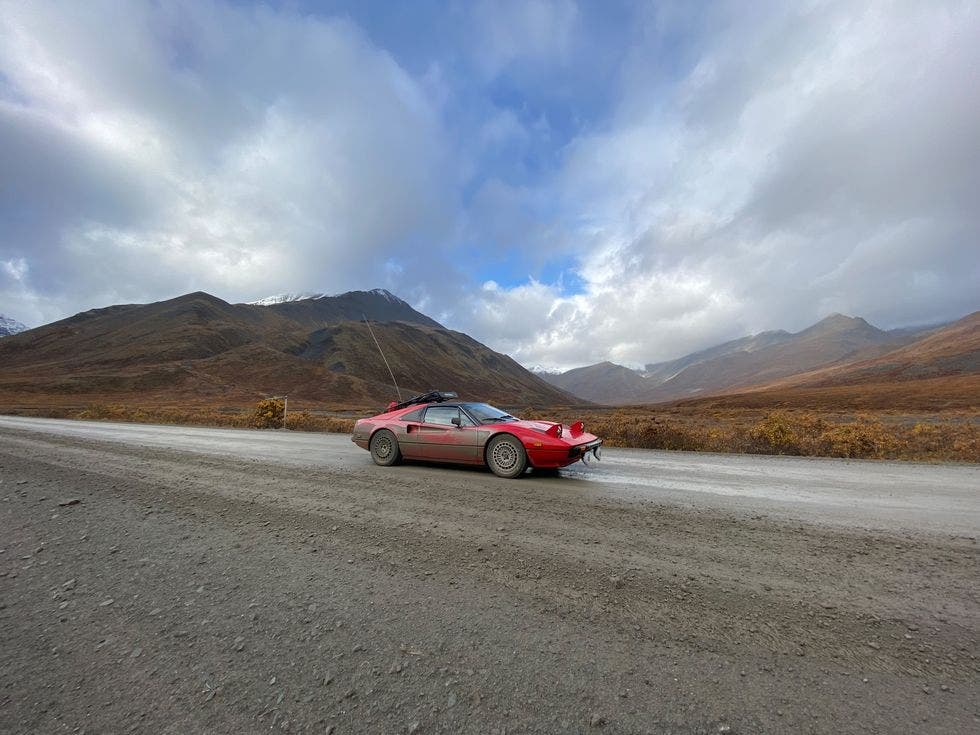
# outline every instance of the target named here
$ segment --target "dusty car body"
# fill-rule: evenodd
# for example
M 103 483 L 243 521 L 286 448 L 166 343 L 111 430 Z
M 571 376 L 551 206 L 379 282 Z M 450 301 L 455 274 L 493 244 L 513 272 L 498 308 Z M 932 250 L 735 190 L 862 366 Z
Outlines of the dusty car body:
M 586 431 L 581 420 L 569 426 L 547 421 L 524 421 L 485 403 L 460 401 L 455 393 L 433 391 L 390 406 L 384 413 L 357 421 L 351 438 L 354 443 L 370 452 L 375 463 L 384 466 L 395 465 L 402 459 L 485 465 L 502 478 L 519 478 L 528 468 L 557 469 L 581 461 L 589 462 L 600 459 L 602 440 Z

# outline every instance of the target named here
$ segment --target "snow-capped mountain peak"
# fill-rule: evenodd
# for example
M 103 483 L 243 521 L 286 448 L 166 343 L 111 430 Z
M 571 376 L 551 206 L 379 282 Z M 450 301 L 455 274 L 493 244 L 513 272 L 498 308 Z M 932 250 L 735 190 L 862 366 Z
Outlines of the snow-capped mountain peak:
M 528 370 L 537 375 L 560 375 L 563 371 L 562 369 L 546 366 L 539 364 L 528 364 L 523 366 Z
M 328 294 L 311 292 L 301 292 L 299 293 L 286 293 L 269 296 L 255 301 L 247 302 L 251 305 L 267 306 L 272 305 L 310 299 L 317 299 L 325 297 Z
M 285 303 L 306 300 L 312 300 L 324 298 L 331 298 L 364 292 L 347 292 L 343 294 L 329 294 L 317 292 L 298 292 L 294 293 L 284 293 L 270 296 L 247 303 L 251 305 L 268 306 Z M 366 292 L 371 295 L 382 298 L 391 303 L 401 305 L 407 303 L 386 289 L 377 288 Z
M 400 304 L 404 304 L 404 301 L 387 290 L 382 288 L 375 288 L 368 292 L 370 293 L 379 296 L 393 303 Z
M 26 331 L 27 327 L 23 324 L 17 321 L 0 314 L 0 337 L 12 335 L 21 332 Z

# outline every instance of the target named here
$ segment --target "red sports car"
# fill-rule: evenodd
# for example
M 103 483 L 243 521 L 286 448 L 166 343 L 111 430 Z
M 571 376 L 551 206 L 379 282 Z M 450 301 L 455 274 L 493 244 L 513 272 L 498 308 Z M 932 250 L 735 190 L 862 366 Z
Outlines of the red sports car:
M 402 458 L 471 464 L 486 464 L 497 476 L 517 479 L 528 468 L 560 468 L 581 460 L 599 460 L 602 441 L 586 431 L 581 420 L 569 426 L 543 421 L 524 421 L 485 403 L 459 401 L 456 392 L 429 392 L 400 403 L 391 403 L 385 413 L 355 422 L 352 442 L 369 451 L 375 463 L 382 466 L 396 465 Z

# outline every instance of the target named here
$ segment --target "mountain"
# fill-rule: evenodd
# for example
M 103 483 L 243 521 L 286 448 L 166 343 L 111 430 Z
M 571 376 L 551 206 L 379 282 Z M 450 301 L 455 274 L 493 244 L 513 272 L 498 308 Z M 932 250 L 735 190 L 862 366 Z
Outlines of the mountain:
M 325 298 L 328 294 L 312 292 L 301 292 L 299 293 L 286 293 L 269 296 L 252 302 L 246 302 L 250 305 L 266 306 L 289 302 L 311 299 Z
M 512 405 L 573 405 L 579 401 L 540 380 L 514 362 L 461 333 L 447 330 L 388 292 L 378 290 L 260 305 L 229 303 L 200 291 L 158 303 L 119 305 L 87 312 L 1 340 L 0 347 L 0 402 L 8 403 L 34 398 L 86 401 L 103 400 L 155 402 L 205 401 L 241 402 L 272 394 L 288 393 L 291 398 L 348 406 L 378 405 L 396 396 L 363 315 L 372 321 L 371 328 L 384 351 L 403 393 L 431 389 L 457 390 L 465 398 L 493 400 Z
M 0 314 L 0 337 L 10 336 L 25 331 L 28 327 L 17 321 Z
M 793 335 L 783 330 L 768 331 L 734 340 L 703 350 L 693 353 L 672 361 L 646 365 L 644 375 L 649 381 L 647 387 L 661 384 L 669 380 L 686 368 L 696 364 L 742 352 L 756 352 L 762 349 L 785 342 L 791 339 Z
M 847 358 L 855 358 L 864 350 L 876 351 L 886 346 L 898 346 L 909 339 L 905 337 L 894 337 L 874 327 L 863 319 L 835 314 L 800 332 L 781 337 L 767 346 L 752 350 L 739 350 L 695 363 L 662 384 L 648 389 L 638 396 L 641 402 L 654 403 L 719 392 L 762 383 L 834 363 Z
M 955 376 L 964 376 L 980 373 L 980 310 L 944 327 L 929 330 L 926 334 L 906 345 L 877 355 L 839 365 L 806 372 L 766 385 L 760 388 L 800 386 L 816 387 L 910 381 Z
M 342 322 L 314 332 L 292 350 L 297 356 L 323 365 L 336 374 L 354 376 L 384 386 L 390 394 L 391 378 L 372 337 L 377 338 L 403 395 L 445 386 L 460 393 L 466 399 L 498 400 L 512 405 L 524 401 L 542 404 L 567 404 L 576 401 L 526 370 L 508 356 L 493 351 L 464 333 L 405 322 L 392 322 L 368 326 L 362 322 Z
M 317 327 L 342 321 L 357 321 L 366 318 L 375 321 L 401 321 L 420 324 L 441 329 L 442 325 L 411 307 L 408 303 L 383 288 L 369 291 L 354 291 L 335 296 L 321 295 L 282 295 L 263 299 L 248 306 L 261 306 L 268 310 L 309 327 Z
M 557 374 L 551 373 L 537 373 L 541 378 L 571 394 L 590 401 L 605 404 L 614 404 L 644 391 L 648 384 L 646 379 L 636 371 L 607 361 Z
M 638 381 L 627 375 L 627 368 L 604 363 L 545 378 L 579 397 L 610 404 L 637 404 L 666 402 L 730 392 L 762 385 L 774 384 L 783 379 L 810 372 L 877 358 L 934 332 L 934 328 L 887 331 L 880 330 L 861 318 L 834 314 L 799 332 L 770 331 L 735 340 L 667 362 L 648 365 Z
M 700 410 L 719 410 L 772 407 L 813 409 L 886 410 L 891 412 L 952 411 L 975 416 L 980 404 L 980 312 L 976 312 L 941 328 L 918 331 L 918 338 L 907 344 L 877 355 L 840 363 L 720 395 L 682 401 L 677 404 Z

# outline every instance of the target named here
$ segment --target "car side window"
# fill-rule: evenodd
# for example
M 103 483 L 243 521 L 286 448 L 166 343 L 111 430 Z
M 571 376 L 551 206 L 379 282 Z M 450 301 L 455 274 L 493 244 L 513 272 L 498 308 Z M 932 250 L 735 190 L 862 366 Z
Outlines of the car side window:
M 403 415 L 399 420 L 405 422 L 422 422 L 422 409 L 417 409 L 415 410 Z
M 460 414 L 458 407 L 438 406 L 426 408 L 424 422 L 428 424 L 445 425 L 452 425 L 452 419 Z
M 425 414 L 424 422 L 428 424 L 443 425 L 452 425 L 452 419 L 460 416 L 459 408 L 454 406 L 433 406 L 426 409 Z

